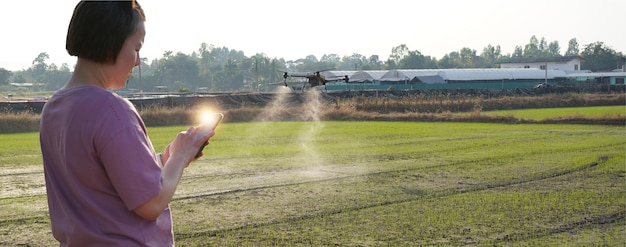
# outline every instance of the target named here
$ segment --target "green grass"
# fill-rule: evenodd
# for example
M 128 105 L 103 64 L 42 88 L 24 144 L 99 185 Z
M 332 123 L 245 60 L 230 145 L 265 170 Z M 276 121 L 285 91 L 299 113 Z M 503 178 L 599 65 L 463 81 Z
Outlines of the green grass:
M 533 109 L 511 110 L 488 111 L 480 113 L 487 115 L 512 116 L 519 119 L 540 120 L 551 118 L 573 116 L 596 117 L 618 116 L 622 116 L 626 115 L 626 108 L 625 104 L 620 106 L 603 106 L 581 107 L 550 108 Z
M 18 133 L 16 134 L 6 134 L 0 135 L 0 174 L 4 174 L 9 169 L 33 169 L 32 165 L 39 166 L 42 162 L 41 154 L 39 151 L 39 138 L 38 134 L 32 133 Z M 42 167 L 38 167 L 37 169 Z
M 176 239 L 179 246 L 426 246 L 494 246 L 622 246 L 626 241 L 626 179 L 626 126 L 575 125 L 383 122 L 266 122 L 262 123 L 226 123 L 220 126 L 202 158 L 187 168 L 172 204 Z M 0 245 L 55 245 L 49 229 L 43 176 L 36 133 L 0 136 L 1 153 L 0 198 Z M 150 136 L 157 150 L 162 150 L 178 131 L 185 130 L 185 126 L 149 128 Z

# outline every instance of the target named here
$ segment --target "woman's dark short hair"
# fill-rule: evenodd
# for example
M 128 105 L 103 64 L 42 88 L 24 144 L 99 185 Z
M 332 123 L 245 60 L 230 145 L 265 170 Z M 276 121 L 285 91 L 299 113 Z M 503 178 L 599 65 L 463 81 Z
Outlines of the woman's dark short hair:
M 108 64 L 115 63 L 118 55 L 126 39 L 136 32 L 140 21 L 145 21 L 145 15 L 143 10 L 136 0 L 128 1 L 93 1 L 83 0 L 78 3 L 75 8 L 68 29 L 66 41 L 66 49 L 70 55 L 88 59 L 96 62 Z

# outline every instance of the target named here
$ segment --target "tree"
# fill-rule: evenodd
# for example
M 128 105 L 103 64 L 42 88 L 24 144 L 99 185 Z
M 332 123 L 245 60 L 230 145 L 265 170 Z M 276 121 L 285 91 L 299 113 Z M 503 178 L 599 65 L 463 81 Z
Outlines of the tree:
M 498 45 L 494 48 L 490 43 L 488 46 L 483 49 L 483 51 L 480 56 L 482 64 L 478 67 L 489 68 L 497 67 L 496 66 L 496 64 L 498 60 L 502 57 L 501 53 L 501 49 L 499 45 Z
M 171 84 L 174 82 L 179 81 L 192 87 L 201 87 L 206 85 L 201 84 L 198 78 L 199 71 L 198 64 L 195 59 L 195 58 L 189 55 L 179 52 L 175 55 L 172 55 L 173 51 L 164 51 L 164 57 L 158 60 L 157 68 L 155 70 L 155 75 L 156 83 L 163 85 Z
M 543 36 L 539 42 L 538 49 L 541 53 L 546 53 L 544 52 L 548 50 L 548 44 L 544 37 Z
M 542 52 L 541 51 L 539 46 L 539 42 L 537 38 L 533 35 L 531 38 L 529 43 L 524 46 L 523 55 L 523 57 L 540 57 Z
M 3 68 L 0 68 L 0 85 L 4 85 L 8 84 L 8 79 L 12 76 L 12 72 Z
M 524 46 L 523 52 L 521 57 L 557 57 L 561 56 L 560 51 L 560 46 L 558 41 L 553 41 L 548 43 L 545 38 L 542 37 L 539 41 L 536 36 L 533 35 L 530 40 L 528 44 Z M 518 57 L 517 46 L 515 53 L 512 57 Z
M 338 64 L 340 64 L 341 60 L 341 58 L 336 54 L 331 54 L 327 55 L 325 53 L 319 61 L 320 65 L 320 67 L 327 69 L 332 68 L 338 68 Z
M 47 90 L 56 90 L 64 86 L 71 77 L 71 73 L 67 64 L 65 62 L 61 68 L 57 68 L 55 64 L 50 65 L 49 69 L 47 69 L 41 80 L 46 82 L 46 84 L 42 86 Z
M 320 62 L 329 64 L 330 65 L 334 67 L 335 66 L 341 62 L 341 58 L 339 55 L 335 54 L 324 54 L 320 60 Z
M 425 56 L 420 52 L 416 50 L 413 51 L 409 51 L 408 54 L 403 57 L 398 64 L 398 68 L 403 69 L 430 69 L 437 68 L 436 60 L 433 59 L 429 56 Z
M 30 70 L 32 73 L 33 78 L 37 78 L 45 73 L 48 68 L 48 65 L 46 64 L 46 60 L 49 59 L 49 55 L 45 52 L 41 52 L 33 61 Z
M 555 57 L 559 57 L 561 56 L 560 51 L 560 47 L 558 41 L 553 41 L 548 44 L 547 51 L 547 55 L 550 56 Z
M 565 56 L 575 56 L 579 55 L 580 51 L 579 50 L 579 45 L 576 39 L 577 38 L 572 38 L 568 43 L 568 47 L 566 53 L 565 51 Z
M 405 57 L 409 53 L 409 49 L 405 44 L 401 44 L 401 45 L 394 47 L 393 47 L 390 55 L 388 59 L 388 64 L 399 65 L 401 59 Z
M 521 46 L 516 46 L 512 55 L 510 56 L 513 58 L 519 58 L 523 57 L 523 50 Z
M 362 70 L 376 70 L 381 69 L 383 64 L 378 55 L 372 55 L 368 58 L 368 62 L 367 66 L 363 66 Z
M 489 62 L 484 61 L 493 60 L 490 64 L 493 64 L 495 58 L 500 57 L 500 50 L 499 45 L 497 48 L 490 45 L 484 49 L 480 57 L 476 55 L 476 50 L 471 49 L 466 47 L 457 52 L 456 51 L 445 55 L 441 60 L 437 61 L 438 67 L 443 69 L 462 68 L 472 68 L 489 67 L 492 65 L 485 65 Z
M 446 69 L 461 68 L 461 64 L 457 62 L 460 61 L 460 56 L 458 52 L 454 51 L 443 56 L 438 62 L 438 67 L 444 69 Z
M 26 79 L 24 78 L 23 73 L 18 73 L 20 74 L 15 74 L 14 77 L 13 82 L 18 83 L 26 83 Z
M 242 70 L 247 70 L 244 75 L 245 81 L 249 83 L 246 85 L 246 89 L 256 91 L 256 87 L 260 84 L 282 81 L 282 73 L 286 70 L 284 66 L 284 62 L 281 63 L 281 61 L 276 59 L 271 59 L 262 53 L 258 53 L 248 59 L 250 66 L 246 69 L 246 65 L 241 65 L 240 68 Z
M 438 67 L 442 69 L 448 69 L 459 68 L 462 66 L 457 62 L 460 61 L 460 56 L 458 52 L 454 51 L 444 55 L 437 63 Z
M 475 50 L 465 47 L 460 50 L 459 57 L 461 59 L 460 64 L 461 64 L 463 68 L 476 68 L 479 63 L 479 58 L 476 54 L 476 50 Z
M 273 58 L 270 63 L 269 70 L 269 77 L 268 82 L 277 82 L 283 80 L 283 74 L 286 70 L 285 61 L 283 58 L 279 59 Z
M 199 61 L 198 59 L 199 74 L 198 76 L 201 80 L 206 81 L 209 79 L 213 71 L 212 70 L 212 65 L 216 64 L 216 59 L 214 55 L 216 55 L 210 51 L 215 47 L 211 46 L 213 45 L 209 46 L 205 43 L 204 44 L 203 42 L 198 50 Z
M 581 53 L 583 60 L 581 64 L 582 69 L 590 70 L 595 72 L 602 71 L 609 71 L 622 67 L 622 62 L 623 54 L 617 53 L 612 49 L 603 43 L 604 42 L 597 42 L 586 45 L 584 49 Z
M 215 83 L 216 88 L 222 91 L 228 91 L 238 89 L 243 87 L 243 76 L 240 71 L 238 64 L 233 59 L 229 59 L 224 66 L 222 71 L 216 73 L 219 77 L 215 79 L 216 85 Z
M 350 56 L 345 56 L 343 57 L 338 69 L 341 70 L 359 70 L 359 68 L 363 68 L 364 64 L 367 64 L 367 60 L 365 56 L 362 55 L 357 53 L 354 53 Z

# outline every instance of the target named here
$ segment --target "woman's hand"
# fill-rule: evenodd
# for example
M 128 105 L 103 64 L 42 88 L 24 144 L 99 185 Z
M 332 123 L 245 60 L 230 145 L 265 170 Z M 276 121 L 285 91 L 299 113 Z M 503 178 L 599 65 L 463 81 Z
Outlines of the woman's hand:
M 209 139 L 214 136 L 215 132 L 213 131 L 208 132 L 205 136 L 198 137 L 201 129 L 193 127 L 189 127 L 186 131 L 179 132 L 174 140 L 167 146 L 162 154 L 162 158 L 165 164 L 170 158 L 179 159 L 187 167 L 189 164 L 191 162 L 202 156 L 201 152 L 196 158 L 196 155 L 201 148 L 206 144 L 208 145 Z
M 162 154 L 162 158 L 165 162 L 162 168 L 162 187 L 159 193 L 134 210 L 140 217 L 150 220 L 156 220 L 171 201 L 182 176 L 184 169 L 188 166 L 190 162 L 196 159 L 195 157 L 198 151 L 215 133 L 211 131 L 202 137 L 198 137 L 200 130 L 194 127 L 190 127 L 185 131 L 178 133 L 175 139 L 167 146 Z

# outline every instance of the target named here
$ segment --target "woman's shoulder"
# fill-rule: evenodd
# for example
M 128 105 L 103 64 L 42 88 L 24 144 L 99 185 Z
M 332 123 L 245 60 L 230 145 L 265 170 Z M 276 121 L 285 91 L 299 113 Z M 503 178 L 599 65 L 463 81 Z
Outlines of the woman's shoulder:
M 100 114 L 107 113 L 116 115 L 118 119 L 126 117 L 123 116 L 131 116 L 135 115 L 136 110 L 130 101 L 126 99 L 114 92 L 93 86 L 83 86 L 79 87 L 67 88 L 58 91 L 51 97 L 48 103 L 56 104 L 57 102 L 73 109 L 73 111 L 82 112 L 96 117 Z
M 50 99 L 60 98 L 66 100 L 77 100 L 90 99 L 92 100 L 115 97 L 117 95 L 110 91 L 94 86 L 76 86 L 78 87 L 63 88 L 56 91 Z

